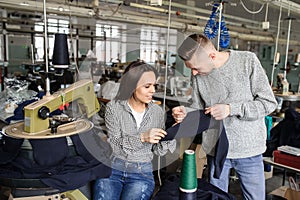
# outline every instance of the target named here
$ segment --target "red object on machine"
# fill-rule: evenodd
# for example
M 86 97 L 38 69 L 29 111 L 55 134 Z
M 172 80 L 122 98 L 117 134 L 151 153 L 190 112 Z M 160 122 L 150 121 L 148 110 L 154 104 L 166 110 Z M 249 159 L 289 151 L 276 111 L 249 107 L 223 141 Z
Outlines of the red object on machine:
M 288 166 L 298 169 L 300 169 L 300 156 L 295 156 L 290 154 L 284 153 L 278 150 L 274 150 L 273 153 L 274 162 Z

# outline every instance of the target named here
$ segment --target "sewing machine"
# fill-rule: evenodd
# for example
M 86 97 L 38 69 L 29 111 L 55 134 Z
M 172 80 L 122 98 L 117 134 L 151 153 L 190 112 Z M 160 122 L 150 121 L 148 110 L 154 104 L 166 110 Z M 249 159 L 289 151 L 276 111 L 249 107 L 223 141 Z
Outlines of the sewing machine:
M 95 94 L 92 80 L 81 80 L 76 82 L 65 89 L 57 92 L 51 95 L 45 96 L 40 100 L 32 103 L 24 107 L 24 122 L 20 122 L 4 127 L 3 130 L 7 135 L 13 137 L 30 139 L 35 138 L 52 138 L 64 136 L 68 136 L 74 134 L 91 129 L 93 126 L 92 122 L 86 119 L 76 119 L 60 120 L 60 124 L 57 126 L 53 124 L 55 117 L 50 116 L 52 112 L 58 109 L 62 110 L 67 109 L 69 103 L 76 101 L 80 110 L 84 117 L 89 118 L 100 110 L 100 106 Z
M 179 76 L 175 76 L 170 78 L 170 84 L 171 96 L 186 96 L 186 92 L 190 89 L 190 78 L 188 77 Z

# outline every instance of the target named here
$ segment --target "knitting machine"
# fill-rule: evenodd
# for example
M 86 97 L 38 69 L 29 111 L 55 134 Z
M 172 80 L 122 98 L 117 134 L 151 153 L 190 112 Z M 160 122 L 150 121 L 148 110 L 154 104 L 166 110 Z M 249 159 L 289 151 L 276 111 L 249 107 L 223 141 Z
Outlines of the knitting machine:
M 4 133 L 9 136 L 18 138 L 35 139 L 53 138 L 73 135 L 90 129 L 93 127 L 93 123 L 88 118 L 97 113 L 100 109 L 99 103 L 94 92 L 94 87 L 91 80 L 81 80 L 74 83 L 67 88 L 50 95 L 46 95 L 40 100 L 32 103 L 24 107 L 24 121 L 15 123 L 2 128 Z M 58 115 L 51 115 L 54 111 L 67 109 L 71 102 L 76 102 L 80 112 L 84 118 L 75 119 Z

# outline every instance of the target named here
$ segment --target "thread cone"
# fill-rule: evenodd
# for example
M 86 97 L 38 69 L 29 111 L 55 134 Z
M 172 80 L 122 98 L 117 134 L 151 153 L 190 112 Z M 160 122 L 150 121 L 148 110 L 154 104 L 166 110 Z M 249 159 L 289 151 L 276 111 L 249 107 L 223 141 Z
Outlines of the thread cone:
M 197 182 L 196 165 L 195 152 L 192 150 L 185 150 L 183 157 L 183 161 L 182 166 L 180 184 L 180 189 L 182 192 L 191 193 L 195 192 L 196 191 L 198 186 Z

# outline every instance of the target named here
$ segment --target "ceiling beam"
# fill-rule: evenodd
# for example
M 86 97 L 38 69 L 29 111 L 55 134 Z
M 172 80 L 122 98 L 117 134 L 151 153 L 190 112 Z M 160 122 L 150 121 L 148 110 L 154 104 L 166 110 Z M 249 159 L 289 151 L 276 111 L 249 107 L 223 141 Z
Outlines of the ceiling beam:
M 127 6 L 122 5 L 122 9 L 119 9 L 118 12 L 113 12 L 111 8 L 109 9 L 102 5 L 96 9 L 93 9 L 53 3 L 47 3 L 47 13 L 54 13 L 58 15 L 76 16 L 79 17 L 102 19 L 118 21 L 132 23 L 153 25 L 152 26 L 168 27 L 168 21 L 166 17 L 162 17 L 162 15 L 144 13 L 144 16 L 139 16 L 138 12 L 134 13 L 127 11 Z M 229 31 L 231 37 L 241 39 L 241 40 L 252 41 L 267 42 L 274 43 L 275 41 L 274 37 L 262 31 L 258 31 L 261 29 L 252 29 L 256 31 L 251 31 L 251 28 L 248 27 L 244 28 L 238 26 L 234 26 L 227 22 L 233 27 Z M 43 10 L 43 3 L 36 1 L 26 1 L 30 6 L 20 6 L 25 0 L 0 0 L 0 6 L 11 9 L 17 9 L 29 11 L 42 12 Z M 173 17 L 171 21 L 170 27 L 181 31 L 192 32 L 203 32 L 203 26 L 196 25 L 192 23 L 184 22 L 184 18 L 179 18 Z M 151 6 L 139 5 L 135 3 L 131 3 L 129 4 L 135 7 L 139 7 L 142 9 L 154 11 L 154 10 Z M 204 17 L 199 15 L 189 15 L 187 19 L 193 19 L 200 18 L 204 21 L 208 21 L 208 17 Z M 300 41 L 290 41 L 290 45 L 300 45 Z M 164 12 L 167 10 L 163 9 L 155 8 L 156 12 Z M 278 42 L 285 44 L 287 40 L 283 39 Z M 117 1 L 107 0 L 107 2 L 114 2 L 119 3 L 122 1 Z M 183 6 L 178 4 L 174 4 L 177 6 Z M 246 30 L 251 32 L 247 34 Z M 114 4 L 116 6 L 120 6 L 121 4 L 118 5 Z M 201 11 L 197 9 L 193 10 Z M 253 22 L 251 19 L 249 22 Z

